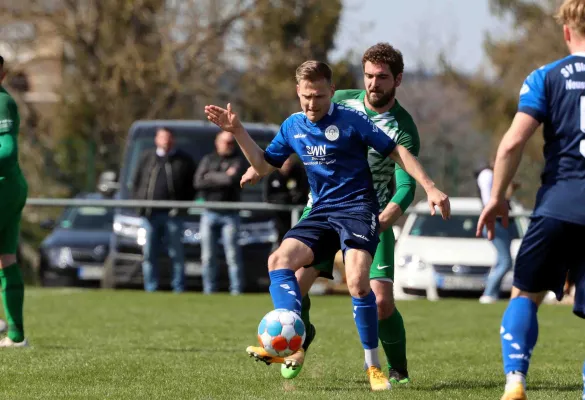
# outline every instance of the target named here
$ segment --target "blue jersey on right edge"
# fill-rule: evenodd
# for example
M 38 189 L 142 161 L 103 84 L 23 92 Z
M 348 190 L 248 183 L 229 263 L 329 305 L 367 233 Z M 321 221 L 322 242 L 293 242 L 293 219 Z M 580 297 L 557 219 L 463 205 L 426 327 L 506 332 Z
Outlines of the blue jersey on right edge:
M 529 75 L 521 88 L 518 111 L 528 114 L 543 124 L 545 145 L 544 150 L 545 166 L 541 177 L 542 185 L 537 194 L 534 215 L 551 217 L 561 220 L 585 225 L 585 54 L 578 53 L 567 57 L 542 67 Z
M 314 203 L 312 210 L 318 210 L 322 208 L 347 210 L 354 209 L 368 209 L 377 214 L 379 207 L 367 158 L 368 146 L 372 147 L 383 156 L 387 156 L 396 148 L 396 143 L 376 126 L 364 113 L 339 105 L 331 103 L 329 112 L 320 120 L 313 124 L 302 112 L 291 115 L 282 125 L 278 133 L 265 151 L 265 158 L 268 163 L 279 168 L 294 151 L 304 163 Z

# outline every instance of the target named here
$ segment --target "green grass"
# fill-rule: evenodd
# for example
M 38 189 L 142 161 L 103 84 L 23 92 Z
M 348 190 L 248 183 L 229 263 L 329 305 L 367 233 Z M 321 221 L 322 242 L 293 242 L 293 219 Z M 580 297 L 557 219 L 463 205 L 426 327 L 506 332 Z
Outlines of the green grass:
M 2 352 L 0 398 L 13 399 L 223 399 L 339 398 L 348 399 L 373 398 L 400 399 L 499 399 L 503 385 L 499 348 L 499 322 L 506 303 L 483 307 L 474 301 L 446 300 L 435 303 L 424 301 L 400 302 L 398 306 L 406 322 L 410 371 L 413 381 L 408 387 L 395 387 L 391 392 L 371 393 L 362 367 L 363 353 L 352 318 L 350 298 L 345 296 L 313 297 L 312 318 L 318 329 L 318 335 L 308 355 L 305 370 L 293 381 L 282 380 L 277 367 L 253 362 L 245 353 L 245 346 L 255 343 L 255 331 L 260 318 L 272 308 L 268 294 L 231 297 L 226 295 L 206 296 L 192 293 L 181 295 L 166 293 L 146 294 L 139 291 L 88 291 L 32 289 L 27 292 L 25 310 L 27 335 L 32 345 L 31 349 L 10 349 Z M 572 316 L 568 306 L 544 306 L 540 313 L 540 337 L 529 375 L 529 399 L 581 399 L 581 369 L 585 355 L 582 321 Z

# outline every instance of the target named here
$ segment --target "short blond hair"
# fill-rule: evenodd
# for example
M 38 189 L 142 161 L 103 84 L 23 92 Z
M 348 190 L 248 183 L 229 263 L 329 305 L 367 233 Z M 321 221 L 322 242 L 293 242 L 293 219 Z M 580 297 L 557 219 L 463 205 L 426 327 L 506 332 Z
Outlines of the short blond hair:
M 555 17 L 558 23 L 568 26 L 572 30 L 577 32 L 581 35 L 585 37 L 585 0 L 565 0 L 560 7 Z
M 297 68 L 296 73 L 296 79 L 298 84 L 300 81 L 305 80 L 312 82 L 318 81 L 324 79 L 330 84 L 332 80 L 332 71 L 328 64 L 320 61 L 310 60 L 306 61 Z

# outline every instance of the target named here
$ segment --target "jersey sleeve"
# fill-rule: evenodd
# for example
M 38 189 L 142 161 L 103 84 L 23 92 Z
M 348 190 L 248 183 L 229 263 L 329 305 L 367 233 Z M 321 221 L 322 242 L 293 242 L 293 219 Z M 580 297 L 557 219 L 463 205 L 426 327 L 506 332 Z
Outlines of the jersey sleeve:
M 547 116 L 547 107 L 545 86 L 546 70 L 542 68 L 532 72 L 526 79 L 520 91 L 520 96 L 519 100 L 518 111 L 528 114 L 541 123 Z
M 396 165 L 395 177 L 396 181 L 396 190 L 390 202 L 397 204 L 404 213 L 414 199 L 416 188 L 416 181 L 405 171 L 398 165 Z M 415 156 L 418 156 L 420 151 L 420 139 L 416 126 L 413 121 L 412 124 L 408 124 L 402 131 L 398 133 L 396 142 L 406 148 L 409 152 Z
M 287 134 L 289 123 L 288 118 L 281 126 L 277 134 L 265 150 L 264 155 L 265 160 L 271 165 L 279 169 L 294 151 L 287 140 L 288 134 Z
M 15 101 L 7 96 L 0 95 L 0 169 L 7 163 L 12 162 L 15 156 L 17 146 L 16 145 L 16 137 L 15 130 L 18 128 L 15 126 L 17 120 L 16 116 L 17 110 Z
M 13 99 L 6 95 L 0 94 L 0 136 L 8 133 L 12 133 L 15 128 L 16 120 L 16 105 Z
M 364 142 L 370 147 L 371 147 L 384 157 L 388 157 L 397 145 L 396 142 L 379 129 L 364 113 L 355 111 L 356 115 L 354 119 L 354 127 L 358 132 Z

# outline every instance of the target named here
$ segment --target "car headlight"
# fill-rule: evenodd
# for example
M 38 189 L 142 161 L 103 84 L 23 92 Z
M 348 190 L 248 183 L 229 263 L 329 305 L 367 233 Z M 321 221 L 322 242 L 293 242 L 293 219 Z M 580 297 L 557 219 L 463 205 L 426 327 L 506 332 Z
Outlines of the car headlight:
M 403 268 L 407 268 L 419 270 L 423 270 L 429 268 L 429 264 L 425 262 L 419 257 L 415 255 L 405 255 L 407 256 L 400 257 L 397 261 L 397 266 Z
M 52 248 L 47 251 L 50 264 L 61 268 L 65 268 L 74 264 L 72 255 L 70 247 L 63 247 L 61 248 Z

